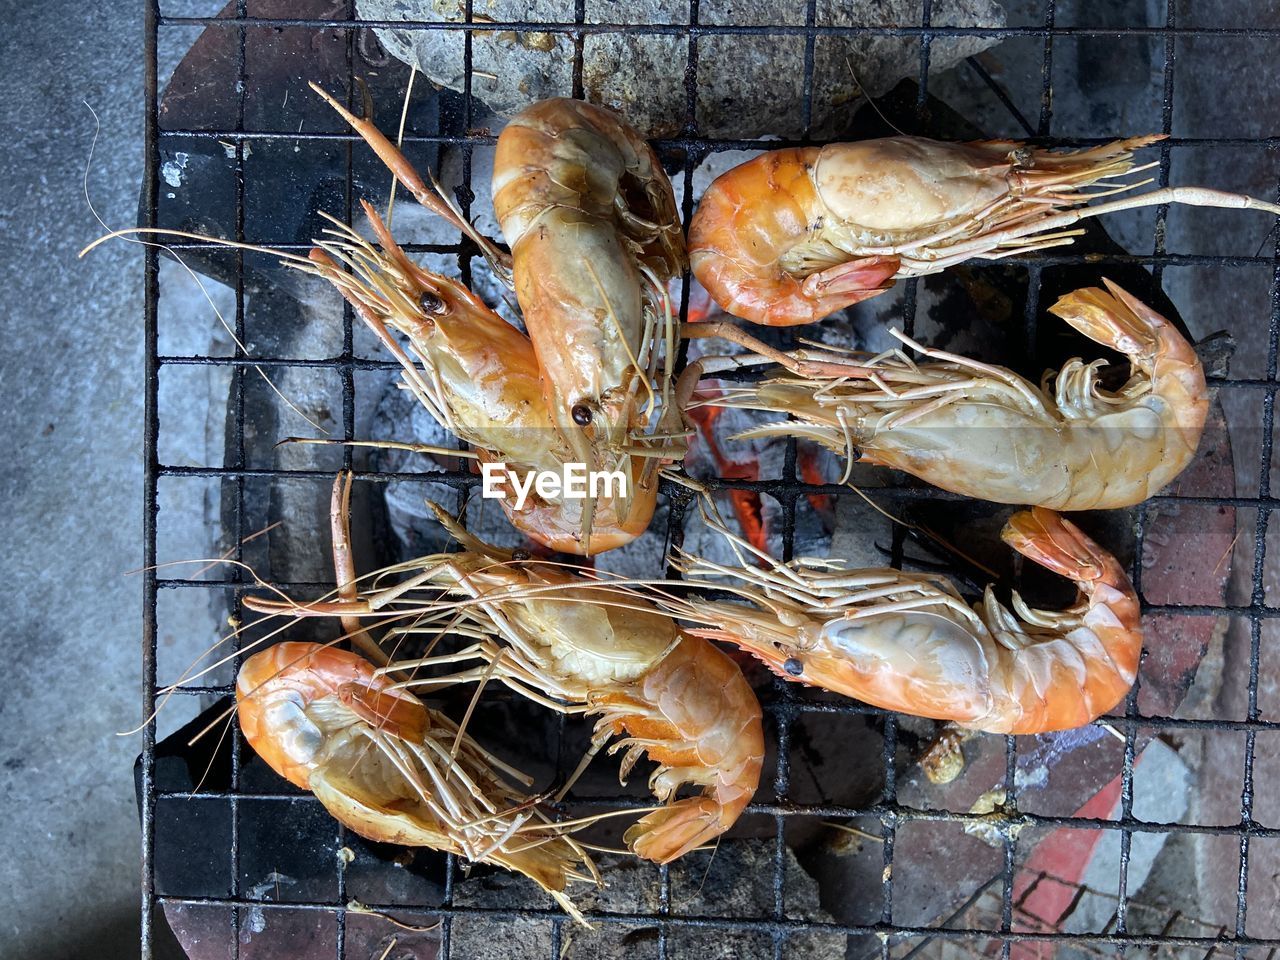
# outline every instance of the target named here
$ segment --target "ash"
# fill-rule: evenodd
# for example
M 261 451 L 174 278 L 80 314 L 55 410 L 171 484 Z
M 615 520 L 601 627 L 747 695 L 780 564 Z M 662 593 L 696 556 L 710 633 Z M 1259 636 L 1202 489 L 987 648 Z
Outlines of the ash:
M 715 850 L 690 854 L 670 866 L 669 912 L 675 916 L 758 917 L 773 915 L 776 854 L 772 840 L 723 840 Z M 575 900 L 586 910 L 657 915 L 664 907 L 658 867 L 635 858 L 607 855 L 597 858 L 606 885 L 601 890 L 578 895 Z M 493 922 L 482 916 L 473 918 L 462 916 L 452 921 L 452 951 L 477 960 L 520 960 L 553 956 L 551 924 L 525 921 L 500 938 L 494 936 Z M 670 960 L 726 960 L 770 954 L 773 939 L 768 933 L 744 930 L 672 926 L 667 932 L 666 955 Z M 607 958 L 653 955 L 657 947 L 658 929 L 652 926 L 606 923 L 588 931 L 567 922 L 562 927 L 561 960 L 603 960 Z M 516 910 L 543 905 L 547 898 L 528 881 L 508 874 L 493 874 L 480 883 L 459 883 L 456 894 L 457 905 Z M 833 921 L 819 905 L 818 884 L 785 849 L 781 868 L 785 918 L 821 923 Z M 782 954 L 794 960 L 836 960 L 845 956 L 845 935 L 810 931 L 785 941 Z

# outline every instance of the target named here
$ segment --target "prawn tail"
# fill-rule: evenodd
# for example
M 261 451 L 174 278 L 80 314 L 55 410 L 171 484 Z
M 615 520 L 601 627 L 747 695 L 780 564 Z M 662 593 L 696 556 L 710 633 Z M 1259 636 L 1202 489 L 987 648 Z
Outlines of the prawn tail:
M 1180 472 L 1198 448 L 1208 411 L 1208 392 L 1203 367 L 1192 345 L 1175 326 L 1157 312 L 1111 281 L 1103 279 L 1106 289 L 1086 288 L 1065 295 L 1050 308 L 1051 312 L 1088 337 L 1127 355 L 1134 367 L 1150 379 L 1152 392 L 1163 399 L 1169 420 L 1168 425 L 1178 433 L 1177 441 L 1166 445 L 1164 469 L 1168 471 L 1165 482 Z
M 1158 332 L 1169 325 L 1163 317 L 1112 282 L 1104 280 L 1108 289 L 1093 287 L 1079 289 L 1063 296 L 1050 307 L 1049 311 L 1089 338 L 1124 353 L 1149 373 L 1159 344 Z
M 1115 560 L 1077 527 L 1055 512 L 1041 507 L 1035 507 L 1030 510 L 1021 511 L 1010 518 L 1001 534 L 1003 540 L 1017 552 L 1038 564 L 1076 583 L 1082 587 L 1108 578 L 1109 567 L 1119 568 Z
M 732 825 L 746 804 L 745 798 L 735 809 L 724 806 L 714 797 L 706 795 L 682 799 L 650 813 L 639 820 L 626 831 L 623 840 L 638 857 L 660 864 L 666 864 L 703 845 L 712 841 Z
M 1069 610 L 1055 613 L 1027 609 L 1015 593 L 1014 599 L 1021 615 L 1047 619 L 1056 623 L 1055 633 L 1076 650 L 1076 669 L 1061 662 L 1053 674 L 1061 679 L 1056 693 L 1036 701 L 1035 724 L 1015 724 L 1010 730 L 1019 734 L 1081 726 L 1117 706 L 1136 680 L 1144 640 L 1137 594 L 1117 561 L 1074 525 L 1054 512 L 1039 507 L 1012 516 L 1001 537 L 1019 553 L 1077 583 L 1085 602 Z
M 627 830 L 623 839 L 638 857 L 665 864 L 708 842 L 732 827 L 755 793 L 763 764 L 764 748 L 761 710 L 753 692 L 733 659 L 707 642 L 685 635 L 651 671 L 626 692 L 606 694 L 596 700 L 597 738 L 624 731 L 628 736 L 610 747 L 610 753 L 625 751 L 619 775 L 624 780 L 642 754 L 658 765 L 649 782 L 651 792 L 666 805 L 642 817 Z M 672 800 L 679 787 L 686 785 L 702 788 L 700 794 Z
M 1012 516 L 1001 533 L 1004 541 L 1028 559 L 1073 581 L 1088 599 L 1089 608 L 1106 608 L 1109 612 L 1106 632 L 1115 634 L 1114 641 L 1129 650 L 1135 658 L 1141 645 L 1141 617 L 1136 592 L 1123 568 L 1113 555 L 1099 545 L 1072 523 L 1053 511 L 1042 507 L 1035 507 Z

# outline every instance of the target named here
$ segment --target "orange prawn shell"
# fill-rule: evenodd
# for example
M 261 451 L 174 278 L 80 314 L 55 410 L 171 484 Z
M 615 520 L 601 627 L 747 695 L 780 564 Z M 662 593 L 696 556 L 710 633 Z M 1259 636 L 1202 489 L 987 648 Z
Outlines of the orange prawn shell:
M 628 829 L 623 839 L 638 856 L 660 864 L 670 862 L 719 836 L 736 822 L 756 792 L 764 760 L 762 713 L 758 700 L 735 661 L 708 641 L 686 632 L 654 668 L 625 688 L 593 696 L 593 703 L 621 708 L 607 713 L 614 732 L 645 742 L 647 757 L 668 771 L 706 771 L 697 781 L 705 787 L 701 794 L 677 800 L 643 817 Z M 653 790 L 662 798 L 668 789 L 660 772 Z M 633 709 L 643 703 L 649 708 Z
M 689 228 L 689 256 L 692 272 L 719 305 L 733 304 L 732 313 L 765 324 L 773 314 L 803 312 L 802 281 L 786 274 L 778 265 L 777 236 L 803 236 L 822 215 L 823 206 L 810 175 L 822 148 L 786 148 L 765 153 L 732 169 L 718 177 L 704 195 Z
M 962 724 L 981 720 L 991 709 L 994 701 L 984 673 L 990 668 L 977 648 L 964 649 L 964 631 L 936 617 L 907 613 L 902 619 L 919 618 L 922 633 L 928 631 L 921 644 L 912 647 L 911 660 L 918 665 L 947 663 L 944 680 L 933 676 L 931 671 L 920 669 L 915 676 L 887 659 L 806 655 L 806 648 L 820 647 L 830 624 L 814 624 L 800 628 L 797 647 L 772 643 L 767 632 L 745 634 L 740 628 L 698 630 L 696 634 L 742 645 L 782 680 L 841 694 L 893 712 Z M 948 627 L 954 628 L 950 637 L 942 637 Z M 969 682 L 956 683 L 957 674 Z M 801 673 L 793 672 L 796 664 L 801 664 Z
M 272 717 L 272 707 L 287 699 L 304 709 L 313 702 L 328 697 L 341 701 L 362 719 L 407 732 L 417 729 L 425 730 L 428 722 L 425 708 L 413 694 L 391 688 L 395 681 L 377 674 L 372 664 L 353 653 L 327 645 L 303 642 L 281 642 L 246 659 L 237 676 L 236 689 L 238 723 L 248 743 L 274 771 L 298 787 L 309 789 L 312 764 L 291 755 L 277 720 Z
M 648 323 L 659 309 L 650 281 L 661 287 L 684 272 L 686 261 L 683 233 L 671 184 L 651 146 L 611 110 L 571 99 L 550 99 L 535 103 L 510 120 L 498 140 L 494 160 L 493 199 L 495 213 L 512 250 L 514 288 L 542 374 L 546 408 L 576 460 L 597 471 L 618 460 L 617 449 L 629 445 L 635 432 L 647 432 L 647 415 L 637 381 L 646 379 L 646 353 L 658 347 Z
M 1021 733 L 1073 728 L 1088 723 L 1118 706 L 1135 683 L 1141 660 L 1143 637 L 1141 609 L 1135 589 L 1120 563 L 1074 524 L 1049 509 L 1037 507 L 1012 516 L 1002 533 L 1003 540 L 1024 556 L 1062 576 L 1074 580 L 1090 607 L 1084 618 L 1087 626 L 1098 638 L 1106 656 L 1087 672 L 1080 698 L 1045 696 L 1034 702 L 1023 699 L 1023 712 L 1016 722 L 1010 724 L 1008 732 Z M 1053 682 L 1062 684 L 1055 689 L 1070 690 L 1077 680 L 1060 661 L 1053 662 Z
M 1131 170 L 1132 152 L 1160 138 L 1141 136 L 1088 149 L 1057 153 L 1008 141 L 953 143 L 901 136 L 807 148 L 787 148 L 762 154 L 722 174 L 706 190 L 689 228 L 689 258 L 694 275 L 724 311 L 754 322 L 771 325 L 805 324 L 888 290 L 896 278 L 933 273 L 970 256 L 993 257 L 1006 255 L 1001 247 L 1011 236 L 1029 237 L 1056 214 L 1087 201 L 1089 193 L 1081 188 Z
M 1050 510 L 1038 507 L 1014 514 L 1001 535 L 1005 542 L 1031 561 L 1075 582 L 1080 595 L 1077 605 L 1060 613 L 1071 618 L 1061 629 L 1039 629 L 1001 641 L 1009 613 L 983 617 L 980 628 L 948 614 L 912 609 L 887 612 L 883 617 L 831 615 L 825 610 L 800 611 L 790 623 L 748 608 L 722 607 L 721 623 L 691 633 L 738 644 L 785 679 L 822 688 L 895 712 L 954 722 L 967 728 L 994 733 L 1033 734 L 1083 726 L 1118 705 L 1135 682 L 1143 641 L 1140 607 L 1132 584 L 1115 558 L 1071 523 Z M 975 612 L 993 600 L 989 592 Z
M 633 715 L 615 722 L 615 732 L 660 742 L 648 748 L 650 759 L 668 766 L 717 766 L 720 757 L 740 752 L 744 766 L 758 771 L 763 762 L 764 744 L 759 703 L 736 663 L 720 649 L 696 636 L 684 635 L 658 665 L 636 681 L 643 701 L 662 705 L 662 718 Z M 594 699 L 605 704 L 619 696 L 608 692 Z M 708 696 L 708 690 L 715 690 L 720 696 Z M 733 717 L 729 724 L 721 723 L 724 717 Z M 683 734 L 685 739 L 675 736 L 675 730 Z M 716 739 L 707 739 L 712 731 Z
M 632 495 L 627 502 L 628 510 L 625 516 L 619 517 L 615 508 L 616 499 L 597 499 L 590 537 L 584 542 L 578 512 L 567 509 L 568 504 L 586 502 L 563 500 L 558 503 L 549 503 L 539 498 L 531 489 L 523 508 L 516 510 L 515 493 L 511 492 L 499 501 L 511 524 L 535 541 L 552 550 L 582 556 L 592 556 L 627 544 L 647 531 L 656 508 L 659 485 L 656 476 L 648 483 L 641 482 L 649 461 L 639 458 L 630 458 L 628 465 Z M 477 451 L 480 463 L 501 463 L 502 459 L 487 451 Z
M 817 278 L 797 277 L 784 269 L 781 258 L 788 247 L 820 232 L 836 215 L 825 198 L 829 190 L 838 190 L 846 180 L 856 180 L 856 171 L 842 169 L 830 146 L 772 150 L 723 173 L 704 194 L 689 229 L 689 259 L 693 274 L 725 311 L 756 323 L 779 326 L 809 323 L 887 290 L 901 265 L 893 256 L 867 256 L 844 272 L 857 288 L 829 292 L 814 284 Z

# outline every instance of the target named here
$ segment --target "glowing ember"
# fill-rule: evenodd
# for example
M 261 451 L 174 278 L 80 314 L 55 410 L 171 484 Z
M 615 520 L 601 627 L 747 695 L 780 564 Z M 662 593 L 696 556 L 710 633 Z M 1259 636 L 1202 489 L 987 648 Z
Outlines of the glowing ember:
M 808 485 L 822 485 L 829 482 L 822 472 L 822 450 L 808 443 L 801 443 L 797 450 L 797 460 L 802 480 Z M 826 494 L 812 493 L 807 495 L 807 499 L 816 512 L 821 516 L 825 525 L 829 528 L 834 527 L 834 508 L 831 495 Z
M 714 463 L 719 478 L 737 480 L 758 480 L 760 476 L 760 463 L 755 457 L 734 458 L 724 452 L 714 426 L 725 409 L 717 407 L 697 407 L 688 412 L 698 427 L 698 434 L 693 443 L 702 442 Z M 768 553 L 768 534 L 764 520 L 760 495 L 756 491 L 733 489 L 726 491 L 733 511 L 744 537 L 754 546 L 764 552 Z M 694 323 L 705 319 L 716 309 L 714 304 L 701 286 L 695 286 L 691 293 L 687 321 Z M 700 391 L 699 396 L 717 396 L 719 391 Z
M 698 438 L 705 446 L 716 466 L 718 475 L 725 479 L 758 480 L 760 475 L 759 462 L 753 458 L 745 460 L 734 459 L 724 454 L 713 426 L 725 409 L 718 407 L 697 407 L 689 412 L 698 427 Z M 760 495 L 753 490 L 731 489 L 726 491 L 735 516 L 745 538 L 754 546 L 767 553 L 768 537 L 764 522 Z

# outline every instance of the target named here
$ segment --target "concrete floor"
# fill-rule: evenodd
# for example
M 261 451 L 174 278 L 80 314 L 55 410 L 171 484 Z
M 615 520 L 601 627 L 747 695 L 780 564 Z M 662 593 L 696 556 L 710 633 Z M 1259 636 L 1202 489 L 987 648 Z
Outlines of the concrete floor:
M 7 546 L 10 595 L 0 646 L 7 688 L 0 702 L 0 811 L 0 882 L 7 908 L 0 920 L 0 957 L 127 957 L 137 953 L 139 851 L 131 766 L 141 740 L 114 734 L 138 724 L 140 583 L 123 575 L 141 559 L 142 397 L 141 258 L 135 246 L 112 244 L 82 262 L 76 251 L 102 232 L 85 203 L 82 187 L 95 125 L 85 100 L 97 111 L 102 126 L 88 184 L 95 205 L 106 223 L 121 227 L 135 221 L 142 166 L 142 70 L 140 6 L 28 0 L 7 5 L 0 49 L 11 78 L 0 90 L 5 203 L 0 208 L 0 284 L 8 304 L 0 369 L 0 410 L 4 410 L 5 458 L 0 465 L 0 537 Z

